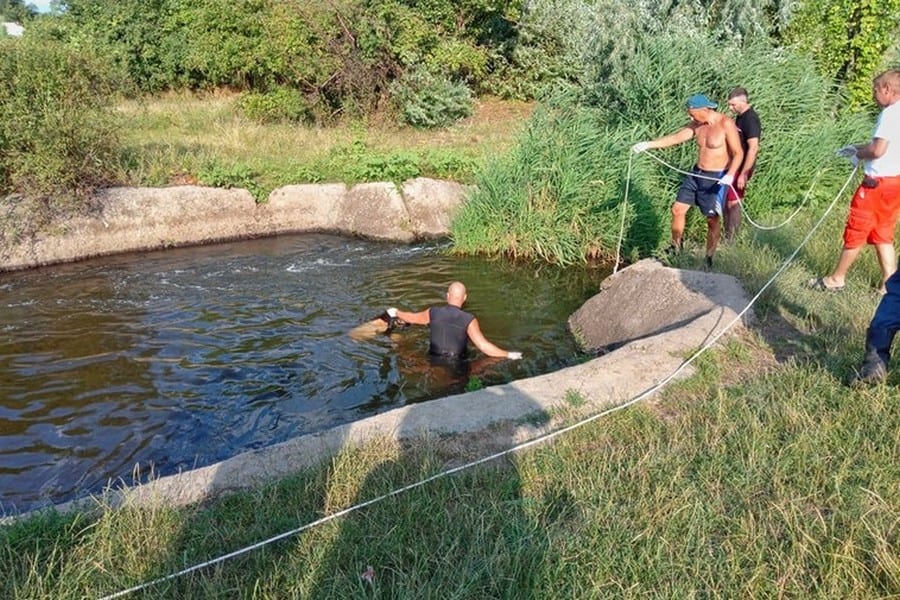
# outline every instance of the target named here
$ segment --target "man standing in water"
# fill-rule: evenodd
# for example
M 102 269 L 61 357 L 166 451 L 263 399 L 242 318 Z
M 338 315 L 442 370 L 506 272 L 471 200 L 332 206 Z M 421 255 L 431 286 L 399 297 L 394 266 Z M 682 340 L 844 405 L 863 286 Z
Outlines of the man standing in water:
M 744 157 L 738 130 L 734 122 L 724 114 L 716 111 L 716 104 L 703 94 L 696 94 L 687 99 L 686 107 L 691 121 L 677 132 L 651 141 L 639 142 L 632 147 L 632 152 L 639 153 L 651 149 L 665 148 L 696 139 L 698 150 L 698 159 L 690 174 L 685 178 L 672 206 L 672 220 L 671 227 L 672 243 L 670 250 L 676 253 L 681 251 L 686 215 L 691 205 L 697 205 L 707 220 L 706 267 L 711 268 L 714 254 L 720 235 L 720 220 L 722 216 L 725 192 L 733 184 Z
M 477 318 L 461 309 L 467 298 L 467 292 L 464 284 L 458 281 L 450 284 L 446 296 L 446 305 L 433 307 L 415 313 L 402 311 L 392 307 L 387 309 L 387 313 L 391 319 L 399 319 L 407 324 L 426 325 L 430 326 L 430 354 L 450 358 L 462 358 L 466 356 L 467 343 L 469 339 L 484 354 L 491 357 L 518 359 L 522 357 L 522 353 L 503 350 L 486 339 L 481 331 Z
M 728 94 L 728 105 L 731 111 L 736 114 L 735 123 L 739 132 L 744 156 L 733 186 L 728 188 L 726 196 L 726 202 L 724 214 L 726 240 L 730 242 L 737 235 L 741 219 L 742 203 L 748 181 L 752 175 L 755 167 L 761 134 L 761 125 L 759 117 L 749 102 L 747 89 L 741 87 L 736 87 Z

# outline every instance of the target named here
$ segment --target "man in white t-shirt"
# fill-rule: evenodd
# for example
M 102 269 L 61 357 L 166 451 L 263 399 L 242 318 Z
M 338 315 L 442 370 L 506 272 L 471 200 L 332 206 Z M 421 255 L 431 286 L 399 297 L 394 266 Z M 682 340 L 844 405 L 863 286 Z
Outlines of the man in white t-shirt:
M 838 151 L 839 155 L 850 158 L 855 163 L 863 159 L 865 177 L 853 196 L 843 237 L 844 245 L 836 267 L 830 275 L 809 281 L 811 286 L 819 290 L 838 291 L 844 288 L 846 274 L 866 243 L 874 246 L 882 272 L 881 293 L 885 293 L 885 283 L 896 270 L 896 258 L 893 242 L 893 235 L 900 208 L 900 69 L 892 69 L 884 72 L 873 80 L 873 95 L 877 104 L 883 108 L 878 118 L 872 140 L 866 144 L 847 146 Z
M 876 215 L 885 215 L 884 227 L 890 226 L 892 234 L 900 204 L 900 69 L 892 69 L 878 76 L 873 83 L 875 99 L 884 109 L 879 116 L 872 142 L 866 146 L 854 147 L 855 152 L 850 156 L 864 159 L 866 177 L 860 189 L 881 203 L 875 207 Z M 891 272 L 884 283 L 882 298 L 866 332 L 864 362 L 851 379 L 851 384 L 880 382 L 886 379 L 893 339 L 900 328 L 900 271 L 896 270 L 896 262 L 891 262 L 886 267 L 879 254 L 883 269 L 890 268 Z M 893 245 L 887 259 L 894 261 Z M 853 218 L 853 210 L 848 221 Z M 893 213 L 887 214 L 892 207 Z

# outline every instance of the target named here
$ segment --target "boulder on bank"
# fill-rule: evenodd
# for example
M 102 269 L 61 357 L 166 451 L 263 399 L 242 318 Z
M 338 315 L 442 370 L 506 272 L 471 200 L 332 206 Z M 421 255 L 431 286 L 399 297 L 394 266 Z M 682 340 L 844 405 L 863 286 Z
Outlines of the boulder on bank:
M 613 350 L 631 342 L 695 324 L 704 328 L 712 336 L 716 330 L 716 321 L 723 327 L 732 322 L 749 303 L 738 280 L 730 275 L 670 268 L 653 259 L 644 259 L 609 277 L 602 282 L 599 293 L 592 297 L 570 317 L 568 324 L 583 350 L 591 352 Z M 747 324 L 749 313 L 742 320 Z

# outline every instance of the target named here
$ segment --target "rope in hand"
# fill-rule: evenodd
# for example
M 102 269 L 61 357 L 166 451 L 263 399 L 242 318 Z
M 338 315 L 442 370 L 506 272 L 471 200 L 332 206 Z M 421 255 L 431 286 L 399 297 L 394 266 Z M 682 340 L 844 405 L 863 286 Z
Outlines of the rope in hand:
M 742 207 L 742 212 L 749 223 L 758 229 L 767 231 L 778 229 L 790 223 L 797 214 L 803 209 L 820 177 L 826 170 L 820 168 L 816 173 L 801 203 L 790 216 L 781 223 L 777 225 L 762 225 L 754 221 L 746 209 L 735 188 L 729 183 L 728 187 L 734 193 Z M 711 181 L 718 181 L 720 179 L 686 171 L 672 165 L 649 151 L 644 152 L 655 160 L 672 170 L 685 175 L 689 175 L 701 179 L 705 179 Z

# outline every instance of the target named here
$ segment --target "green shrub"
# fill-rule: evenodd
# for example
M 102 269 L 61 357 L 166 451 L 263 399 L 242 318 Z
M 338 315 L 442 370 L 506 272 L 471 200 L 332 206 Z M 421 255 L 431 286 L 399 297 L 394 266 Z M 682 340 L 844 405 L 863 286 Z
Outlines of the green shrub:
M 473 100 L 471 91 L 463 84 L 435 75 L 423 70 L 414 70 L 407 73 L 391 87 L 392 96 L 399 109 L 401 120 L 414 127 L 430 128 L 448 125 L 473 113 Z
M 810 54 L 814 58 L 818 71 L 824 76 L 846 84 L 848 89 L 848 104 L 851 109 L 871 108 L 871 79 L 889 66 L 885 61 L 892 44 L 900 32 L 900 0 L 882 0 L 867 2 L 856 0 L 821 0 L 817 2 L 802 2 L 792 18 L 785 33 L 786 41 L 795 44 Z
M 402 151 L 385 154 L 371 154 L 362 156 L 360 161 L 355 164 L 351 163 L 348 167 L 348 176 L 351 181 L 391 181 L 399 183 L 418 176 L 421 172 L 418 157 L 415 153 Z
M 308 122 L 312 120 L 312 113 L 307 103 L 302 95 L 298 90 L 282 86 L 266 92 L 249 92 L 242 95 L 238 104 L 244 115 L 253 120 L 265 123 L 284 121 L 303 122 Z
M 472 180 L 476 167 L 476 162 L 471 158 L 452 151 L 433 150 L 427 153 L 421 162 L 422 166 L 422 176 L 465 182 Z
M 233 188 L 242 188 L 248 190 L 257 202 L 263 202 L 267 197 L 267 192 L 258 180 L 259 174 L 248 166 L 240 164 L 234 165 L 223 165 L 216 163 L 210 163 L 198 171 L 198 179 L 203 185 L 228 189 Z
M 0 40 L 0 191 L 5 194 L 16 192 L 28 195 L 52 197 L 51 207 L 63 203 L 66 198 L 83 197 L 96 187 L 114 180 L 118 151 L 118 122 L 110 108 L 110 103 L 119 84 L 107 62 L 49 40 L 33 41 L 27 35 L 23 38 Z
M 439 73 L 445 77 L 455 80 L 475 83 L 483 79 L 487 70 L 488 55 L 484 49 L 463 40 L 451 39 L 440 42 L 431 52 L 425 62 L 428 72 Z

